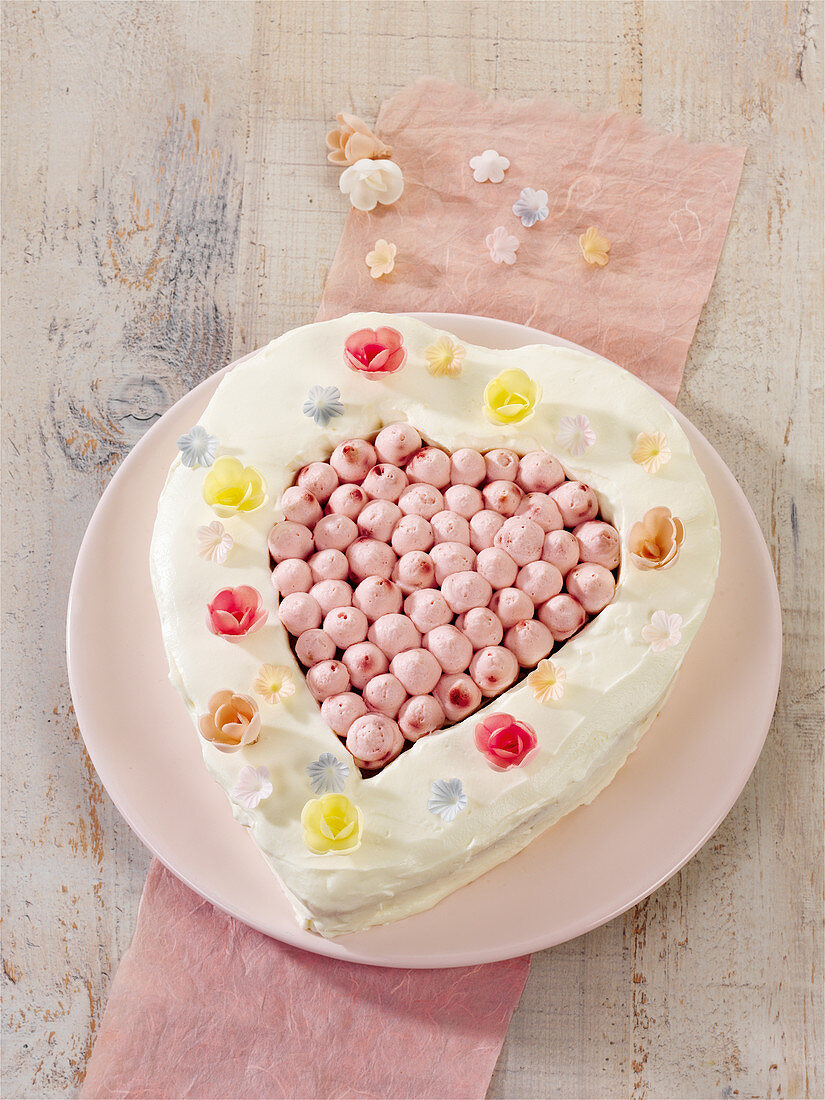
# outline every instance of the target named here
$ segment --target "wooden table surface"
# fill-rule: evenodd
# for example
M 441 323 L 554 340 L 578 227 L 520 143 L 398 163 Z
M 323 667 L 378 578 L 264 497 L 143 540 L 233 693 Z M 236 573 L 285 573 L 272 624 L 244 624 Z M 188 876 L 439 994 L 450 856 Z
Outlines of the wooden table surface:
M 510 97 L 558 94 L 582 108 L 618 107 L 692 139 L 746 144 L 749 152 L 725 250 L 689 358 L 679 406 L 709 438 L 737 476 L 761 524 L 775 564 L 784 610 L 785 665 L 776 717 L 758 766 L 731 814 L 696 858 L 644 903 L 591 934 L 537 956 L 490 1088 L 491 1097 L 822 1096 L 822 413 L 822 3 L 423 3 L 32 3 L 3 4 L 3 210 L 4 686 L 3 1095 L 27 1097 L 77 1095 L 119 959 L 129 944 L 149 858 L 94 776 L 74 718 L 65 669 L 64 620 L 71 571 L 84 528 L 117 464 L 159 415 L 196 382 L 284 329 L 312 320 L 347 210 L 324 156 L 323 135 L 336 110 L 352 110 L 371 121 L 385 97 L 427 72 Z

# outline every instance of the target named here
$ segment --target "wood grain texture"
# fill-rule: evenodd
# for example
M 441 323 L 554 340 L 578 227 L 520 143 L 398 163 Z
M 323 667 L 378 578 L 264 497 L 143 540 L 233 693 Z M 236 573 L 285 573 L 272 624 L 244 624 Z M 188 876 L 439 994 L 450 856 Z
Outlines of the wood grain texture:
M 785 626 L 785 666 L 776 718 L 757 769 L 730 816 L 696 858 L 645 903 L 590 935 L 538 955 L 491 1085 L 491 1097 L 822 1096 L 822 438 L 822 3 L 323 3 L 6 3 L 3 8 L 3 217 L 4 747 L 3 1094 L 9 1096 L 76 1095 L 117 962 L 130 941 L 148 858 L 96 780 L 74 721 L 65 674 L 64 615 L 71 570 L 85 524 L 118 462 L 162 411 L 210 372 L 289 326 L 312 320 L 346 214 L 335 172 L 323 160 L 323 133 L 339 108 L 374 118 L 381 100 L 424 73 L 509 97 L 559 94 L 583 109 L 617 106 L 691 139 L 744 143 L 750 150 L 725 252 L 690 354 L 680 406 L 716 446 L 742 485 L 766 535 L 779 579 Z

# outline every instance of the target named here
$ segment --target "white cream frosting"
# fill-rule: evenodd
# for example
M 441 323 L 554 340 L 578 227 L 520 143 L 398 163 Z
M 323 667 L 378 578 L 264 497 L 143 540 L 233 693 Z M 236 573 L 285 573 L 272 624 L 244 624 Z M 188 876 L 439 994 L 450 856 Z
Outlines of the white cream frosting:
M 684 433 L 657 396 L 628 373 L 586 353 L 539 345 L 504 352 L 468 345 L 459 378 L 434 378 L 427 372 L 424 351 L 445 333 L 401 315 L 358 314 L 290 331 L 226 374 L 199 422 L 220 441 L 220 454 L 236 456 L 262 472 L 269 501 L 256 511 L 222 519 L 235 544 L 225 565 L 197 556 L 196 530 L 215 519 L 201 492 L 206 469 L 188 469 L 176 457 L 161 496 L 151 551 L 152 575 L 173 681 L 195 722 L 217 690 L 249 693 L 262 663 L 293 667 L 298 691 L 276 706 L 259 699 L 263 730 L 257 743 L 228 756 L 203 741 L 204 760 L 282 883 L 304 925 L 329 937 L 357 931 L 421 911 L 519 851 L 539 832 L 596 795 L 614 776 L 660 709 L 709 605 L 717 578 L 720 538 L 714 501 Z M 615 600 L 578 635 L 555 651 L 551 660 L 567 671 L 563 698 L 541 706 L 524 679 L 464 721 L 421 740 L 372 779 L 364 780 L 352 766 L 345 792 L 363 811 L 363 844 L 353 853 L 312 854 L 303 843 L 301 808 L 313 797 L 305 767 L 326 750 L 349 763 L 349 753 L 323 721 L 277 617 L 266 542 L 279 496 L 306 462 L 326 459 L 341 439 L 373 435 L 382 425 L 406 419 L 430 442 L 449 449 L 509 447 L 521 453 L 544 447 L 556 454 L 570 476 L 590 484 L 623 539 L 623 558 Z M 665 505 L 685 524 L 685 541 L 676 564 L 665 570 L 638 570 L 628 562 L 627 531 L 649 508 Z M 494 771 L 474 746 L 473 731 L 481 717 L 498 711 L 512 714 L 536 728 L 540 748 L 525 766 Z M 488 381 L 507 367 L 520 367 L 543 385 L 543 400 L 535 417 L 523 426 L 495 427 L 483 415 L 482 394 Z M 403 370 L 378 382 L 347 370 L 343 360 L 344 341 L 354 330 L 388 324 L 401 332 L 409 355 Z M 270 614 L 265 628 L 232 645 L 206 630 L 206 603 L 222 588 L 244 584 L 257 588 Z M 300 411 L 310 385 L 339 386 L 346 413 L 321 429 Z M 554 445 L 561 418 L 584 413 L 597 437 L 583 458 L 572 458 Z M 449 823 L 426 808 L 434 780 L 460 778 L 469 806 Z M 246 765 L 269 769 L 274 793 L 253 810 L 243 809 L 231 795 Z M 666 435 L 673 457 L 654 477 L 630 459 L 638 434 L 642 431 Z M 682 616 L 681 642 L 657 654 L 644 640 L 641 631 L 659 609 Z

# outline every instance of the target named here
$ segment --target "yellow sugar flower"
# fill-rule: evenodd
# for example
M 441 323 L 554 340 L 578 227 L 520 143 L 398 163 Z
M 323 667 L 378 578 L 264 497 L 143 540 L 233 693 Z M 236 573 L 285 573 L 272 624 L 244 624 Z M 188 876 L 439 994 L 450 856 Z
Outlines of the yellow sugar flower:
M 301 821 L 304 831 L 304 840 L 308 848 L 315 853 L 322 854 L 333 852 L 352 852 L 360 846 L 362 825 L 362 814 L 359 808 L 344 794 L 328 793 L 320 798 L 309 801 L 303 808 Z
M 370 273 L 373 279 L 377 279 L 392 272 L 394 268 L 397 249 L 396 245 L 383 239 L 379 239 L 375 243 L 374 249 L 367 254 L 365 261 L 370 269 Z
M 539 703 L 544 704 L 561 699 L 565 691 L 566 672 L 564 668 L 555 665 L 548 659 L 543 659 L 527 678 L 527 682 L 533 691 L 534 696 Z
M 275 704 L 279 703 L 293 695 L 296 689 L 292 673 L 287 667 L 268 664 L 260 666 L 257 678 L 253 686 L 256 693 L 264 698 L 268 703 Z
M 648 474 L 654 475 L 671 459 L 672 455 L 667 439 L 661 432 L 643 432 L 638 435 L 635 446 L 631 454 L 632 460 L 643 467 Z
M 501 373 L 486 386 L 484 393 L 484 412 L 494 424 L 508 425 L 524 422 L 533 416 L 542 395 L 541 386 L 520 369 L 510 369 Z
M 210 505 L 215 513 L 222 517 L 230 516 L 235 512 L 250 512 L 261 506 L 266 498 L 266 488 L 261 474 L 251 466 L 245 467 L 237 458 L 226 456 L 217 459 L 204 480 L 202 492 L 204 500 Z
M 589 264 L 593 264 L 603 267 L 608 263 L 610 248 L 610 242 L 606 237 L 602 236 L 597 227 L 590 226 L 579 238 L 580 247 L 585 261 Z
M 455 343 L 447 337 L 442 337 L 434 344 L 426 348 L 424 353 L 429 373 L 435 377 L 457 377 L 461 372 L 466 350 L 462 345 Z

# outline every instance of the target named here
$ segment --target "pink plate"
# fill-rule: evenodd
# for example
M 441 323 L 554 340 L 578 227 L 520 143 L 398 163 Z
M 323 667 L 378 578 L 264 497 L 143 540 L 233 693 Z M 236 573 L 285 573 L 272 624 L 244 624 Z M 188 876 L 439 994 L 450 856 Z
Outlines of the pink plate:
M 152 427 L 120 466 L 91 519 L 75 567 L 68 612 L 68 660 L 72 695 L 84 740 L 101 780 L 123 816 L 149 849 L 194 890 L 230 914 L 273 937 L 324 955 L 384 966 L 428 968 L 476 964 L 524 954 L 566 941 L 608 921 L 644 898 L 670 877 L 704 844 L 733 806 L 759 756 L 774 709 L 781 665 L 781 613 L 772 565 L 756 519 L 729 470 L 697 429 L 671 408 L 686 431 L 716 499 L 722 527 L 723 549 L 717 594 L 665 708 L 615 781 L 591 804 L 572 813 L 513 858 L 424 913 L 387 926 L 329 941 L 299 929 L 285 895 L 204 768 L 197 736 L 168 676 L 149 574 L 149 547 L 157 502 L 178 437 L 195 423 L 220 381 L 222 370 L 185 396 Z M 566 344 L 556 337 L 516 324 L 461 315 L 421 314 L 422 319 L 473 343 L 505 349 L 529 343 Z

